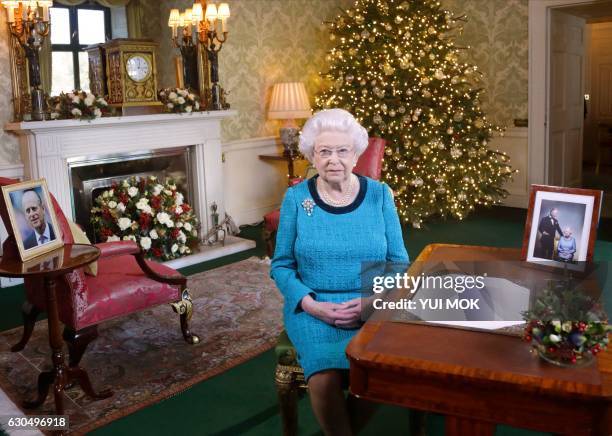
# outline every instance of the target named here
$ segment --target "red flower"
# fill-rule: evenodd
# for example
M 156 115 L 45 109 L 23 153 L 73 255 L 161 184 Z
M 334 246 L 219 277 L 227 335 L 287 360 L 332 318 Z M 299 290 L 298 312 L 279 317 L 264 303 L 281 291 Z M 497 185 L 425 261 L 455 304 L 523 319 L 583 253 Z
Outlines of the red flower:
M 183 210 L 183 212 L 189 212 L 191 210 L 191 206 L 190 208 L 189 204 L 185 203 L 181 206 Z
M 179 235 L 180 231 L 179 229 L 175 228 L 171 231 L 171 236 L 173 239 L 177 239 Z
M 152 217 L 148 214 L 144 213 L 141 213 L 139 219 L 139 223 L 143 230 L 148 230 L 150 222 Z
M 157 247 L 153 247 L 151 250 L 154 257 L 159 258 L 161 258 L 163 254 L 163 253 L 161 249 Z
M 119 194 L 119 198 L 121 202 L 125 205 L 127 205 L 129 201 L 129 196 L 124 192 L 123 192 Z
M 112 215 L 109 209 L 105 207 L 102 212 L 103 217 L 108 220 L 110 220 L 112 219 Z
M 114 191 L 115 190 L 119 187 L 118 186 L 117 182 L 112 182 L 111 187 Z
M 154 209 L 159 209 L 161 205 L 161 198 L 158 196 L 153 196 L 150 201 L 151 207 Z
M 101 229 L 101 234 L 106 237 L 112 236 L 113 235 L 113 231 L 109 228 L 105 228 L 107 227 Z

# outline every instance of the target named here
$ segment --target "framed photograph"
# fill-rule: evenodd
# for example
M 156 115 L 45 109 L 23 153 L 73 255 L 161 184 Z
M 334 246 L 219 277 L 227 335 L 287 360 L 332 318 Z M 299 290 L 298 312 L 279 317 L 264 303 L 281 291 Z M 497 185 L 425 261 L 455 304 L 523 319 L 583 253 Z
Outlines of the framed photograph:
M 63 246 L 62 236 L 50 198 L 46 181 L 43 179 L 9 185 L 1 187 L 16 244 L 23 262 Z
M 602 191 L 595 190 L 537 185 L 531 185 L 530 196 L 522 250 L 522 259 L 529 262 L 550 266 L 580 270 L 579 264 L 592 261 L 597 227 L 600 214 Z

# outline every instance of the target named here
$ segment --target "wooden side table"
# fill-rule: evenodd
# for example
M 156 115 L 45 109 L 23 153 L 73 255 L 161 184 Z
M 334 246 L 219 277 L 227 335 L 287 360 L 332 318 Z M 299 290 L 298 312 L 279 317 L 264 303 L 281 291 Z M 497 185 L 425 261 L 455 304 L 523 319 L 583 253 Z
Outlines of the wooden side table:
M 259 155 L 259 159 L 266 161 L 283 161 L 287 163 L 288 167 L 288 186 L 291 186 L 291 181 L 296 178 L 294 172 L 294 162 L 304 160 L 303 156 L 299 154 L 293 155 L 286 155 L 282 153 L 277 153 L 273 154 L 265 154 Z
M 34 408 L 42 405 L 48 394 L 49 388 L 52 384 L 57 415 L 64 415 L 63 391 L 65 387 L 75 381 L 79 384 L 86 394 L 94 399 L 103 399 L 112 396 L 112 391 L 94 392 L 87 372 L 81 368 L 66 366 L 62 348 L 63 344 L 56 294 L 56 282 L 58 278 L 78 268 L 91 263 L 98 259 L 101 251 L 93 245 L 79 244 L 67 244 L 51 252 L 26 262 L 22 262 L 16 258 L 7 258 L 3 257 L 0 261 L 0 276 L 22 278 L 43 278 L 44 288 L 39 292 L 45 292 L 47 305 L 49 341 L 54 369 L 40 374 L 38 380 L 38 397 L 32 401 L 23 401 L 24 408 Z

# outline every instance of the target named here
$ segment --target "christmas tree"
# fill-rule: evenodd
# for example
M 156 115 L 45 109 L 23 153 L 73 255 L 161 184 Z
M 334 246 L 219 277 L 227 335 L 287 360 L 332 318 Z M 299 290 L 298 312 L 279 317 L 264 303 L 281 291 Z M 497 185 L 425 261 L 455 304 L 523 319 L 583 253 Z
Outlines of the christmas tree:
M 331 39 L 335 44 L 327 54 L 328 70 L 321 76 L 331 81 L 331 86 L 315 97 L 317 109 L 337 107 L 350 111 L 369 132 L 370 136 L 379 136 L 387 140 L 382 178 L 393 188 L 400 218 L 418 228 L 426 217 L 436 214 L 464 219 L 477 204 L 488 205 L 497 203 L 508 194 L 502 186 L 513 175 L 506 155 L 492 149 L 489 143 L 498 128 L 487 121 L 479 102 L 479 73 L 477 67 L 462 60 L 462 48 L 455 45 L 454 39 L 464 19 L 442 9 L 439 1 L 432 0 L 356 0 L 353 8 L 341 12 L 329 26 Z

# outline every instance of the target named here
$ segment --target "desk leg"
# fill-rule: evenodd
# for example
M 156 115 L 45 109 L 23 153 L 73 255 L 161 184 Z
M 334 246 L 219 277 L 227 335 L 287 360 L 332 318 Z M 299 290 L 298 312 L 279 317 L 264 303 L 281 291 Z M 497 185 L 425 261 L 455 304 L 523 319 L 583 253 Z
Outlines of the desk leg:
M 35 401 L 26 401 L 23 403 L 24 407 L 29 409 L 38 407 L 43 404 L 48 394 L 49 388 L 53 383 L 53 390 L 55 403 L 56 415 L 64 415 L 64 402 L 63 391 L 67 384 L 73 381 L 77 381 L 86 394 L 95 400 L 107 398 L 112 396 L 112 392 L 108 390 L 96 393 L 93 389 L 86 371 L 78 367 L 66 367 L 63 351 L 63 342 L 60 327 L 60 323 L 55 290 L 56 282 L 54 278 L 49 277 L 45 277 L 44 282 L 44 287 L 46 291 L 47 303 L 48 322 L 49 342 L 51 347 L 54 370 L 40 373 L 38 381 L 38 395 Z
M 48 320 L 47 319 L 49 342 L 52 352 L 52 359 L 54 367 L 53 371 L 42 372 L 39 376 L 38 381 L 38 395 L 35 401 L 24 401 L 24 408 L 36 408 L 43 404 L 48 394 L 50 385 L 53 384 L 56 413 L 58 415 L 64 415 L 63 392 L 66 381 L 66 369 L 62 347 L 62 338 L 60 330 L 60 324 L 56 298 L 56 293 L 55 289 L 56 283 L 54 278 L 50 277 L 45 277 L 44 282 L 44 288 L 46 292 L 46 297 Z
M 447 415 L 445 418 L 445 436 L 462 436 L 466 435 L 475 436 L 493 436 L 495 433 L 495 424 L 474 419 Z

